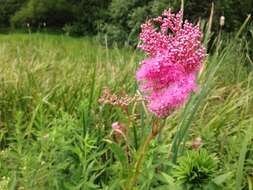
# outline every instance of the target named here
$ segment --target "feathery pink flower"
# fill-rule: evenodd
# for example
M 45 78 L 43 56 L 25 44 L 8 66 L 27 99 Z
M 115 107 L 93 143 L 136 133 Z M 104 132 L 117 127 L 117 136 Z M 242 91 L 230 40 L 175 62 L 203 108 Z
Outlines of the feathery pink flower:
M 145 51 L 148 55 L 148 58 L 142 61 L 140 68 L 137 72 L 136 77 L 140 84 L 140 90 L 144 93 L 145 97 L 148 102 L 148 107 L 150 111 L 159 117 L 164 117 L 171 113 L 171 111 L 184 103 L 188 98 L 190 93 L 197 89 L 196 80 L 196 74 L 200 70 L 205 54 L 205 50 L 201 43 L 202 34 L 200 30 L 199 26 L 195 26 L 187 21 L 183 22 L 182 19 L 183 16 L 181 11 L 174 15 L 170 10 L 165 10 L 162 16 L 149 20 L 141 26 L 140 40 L 143 42 L 138 47 Z

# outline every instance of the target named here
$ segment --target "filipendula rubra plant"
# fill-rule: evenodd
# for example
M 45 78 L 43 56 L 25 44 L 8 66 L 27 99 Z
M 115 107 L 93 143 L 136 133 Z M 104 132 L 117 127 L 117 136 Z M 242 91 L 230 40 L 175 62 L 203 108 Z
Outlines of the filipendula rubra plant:
M 201 43 L 201 33 L 199 26 L 195 26 L 187 21 L 182 22 L 182 12 L 174 14 L 169 10 L 165 10 L 162 16 L 148 21 L 141 26 L 142 30 L 140 36 L 142 44 L 138 46 L 148 54 L 148 58 L 143 61 L 137 73 L 137 79 L 140 83 L 140 89 L 143 93 L 148 103 L 148 109 L 158 117 L 167 117 L 173 110 L 187 101 L 189 94 L 197 89 L 196 84 L 196 79 L 197 73 L 201 68 L 203 60 L 205 56 L 205 50 Z
M 148 56 L 146 59 L 142 61 L 136 75 L 137 80 L 139 83 L 139 88 L 147 102 L 148 109 L 158 118 L 165 118 L 174 110 L 183 104 L 188 100 L 190 93 L 191 93 L 197 90 L 197 76 L 202 66 L 205 55 L 205 48 L 202 46 L 201 41 L 202 34 L 198 25 L 195 26 L 191 23 L 187 21 L 183 21 L 183 15 L 181 11 L 174 15 L 170 10 L 165 10 L 162 15 L 154 19 L 150 19 L 141 26 L 141 30 L 140 37 L 141 43 L 138 47 L 142 49 Z M 140 171 L 141 163 L 145 154 L 146 149 L 151 141 L 158 133 L 162 127 L 156 121 L 153 126 L 152 131 L 144 143 L 142 147 L 134 168 L 134 175 L 130 178 L 127 189 L 132 189 L 135 182 Z

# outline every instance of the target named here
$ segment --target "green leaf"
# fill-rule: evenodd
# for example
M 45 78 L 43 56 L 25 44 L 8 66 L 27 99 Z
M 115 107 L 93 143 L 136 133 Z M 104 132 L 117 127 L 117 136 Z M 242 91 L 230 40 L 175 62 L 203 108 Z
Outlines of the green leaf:
M 111 149 L 114 154 L 116 158 L 116 159 L 120 161 L 122 165 L 122 167 L 125 167 L 127 164 L 127 157 L 126 157 L 124 149 L 117 144 L 113 142 L 110 141 L 109 144 L 110 149 Z
M 169 175 L 165 173 L 161 172 L 161 180 L 165 183 L 167 183 L 167 185 L 159 188 L 160 189 L 167 189 L 165 188 L 172 190 L 179 190 L 181 189 L 176 183 L 174 179 L 174 178 Z
M 220 185 L 226 181 L 232 174 L 232 172 L 228 172 L 228 173 L 220 175 L 216 177 L 212 180 L 216 185 Z
M 173 177 L 172 177 L 167 174 L 162 172 L 162 174 L 161 172 L 162 178 L 164 181 L 165 182 L 171 185 L 172 184 L 174 184 L 174 180 Z
M 252 124 L 252 122 L 250 126 L 249 125 L 246 133 L 246 134 L 241 146 L 241 149 L 239 158 L 237 171 L 236 176 L 236 190 L 240 190 L 241 188 L 243 176 L 244 165 L 246 157 L 246 154 L 248 150 L 247 145 L 248 147 L 248 145 L 251 141 L 253 135 L 252 126 L 251 128 Z
M 222 190 L 222 188 L 214 183 L 215 182 L 210 182 L 205 189 L 206 190 Z

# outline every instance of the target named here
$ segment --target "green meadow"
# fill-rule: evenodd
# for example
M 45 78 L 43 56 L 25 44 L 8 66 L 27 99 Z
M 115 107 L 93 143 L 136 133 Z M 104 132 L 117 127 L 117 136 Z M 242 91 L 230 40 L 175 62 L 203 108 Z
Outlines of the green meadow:
M 106 87 L 112 93 L 119 97 L 140 95 L 135 77 L 136 71 L 144 55 L 141 51 L 130 48 L 107 47 L 98 43 L 97 39 L 88 37 L 74 38 L 62 35 L 53 35 L 36 33 L 32 34 L 14 34 L 0 35 L 0 190 L 62 190 L 66 189 L 83 190 L 103 189 L 108 190 L 128 189 L 141 190 L 185 190 L 189 189 L 226 190 L 253 190 L 253 148 L 252 144 L 253 134 L 253 77 L 252 73 L 253 63 L 250 53 L 249 42 L 242 37 L 225 37 L 213 42 L 204 64 L 205 66 L 198 80 L 199 87 L 196 93 L 191 96 L 189 102 L 162 121 L 164 126 L 156 138 L 152 140 L 144 156 L 140 152 L 141 146 L 152 129 L 151 121 L 154 116 L 147 111 L 145 101 L 141 100 L 132 103 L 128 106 L 126 115 L 119 107 L 106 104 L 102 104 L 98 101 Z M 123 139 L 117 140 L 111 125 L 115 122 L 123 123 L 128 132 L 127 140 Z M 197 138 L 201 138 L 201 145 L 200 150 L 195 150 L 192 145 Z M 177 150 L 177 161 L 173 162 L 172 150 Z M 136 161 L 140 156 L 144 158 L 136 170 Z M 178 144 L 173 141 L 176 136 Z

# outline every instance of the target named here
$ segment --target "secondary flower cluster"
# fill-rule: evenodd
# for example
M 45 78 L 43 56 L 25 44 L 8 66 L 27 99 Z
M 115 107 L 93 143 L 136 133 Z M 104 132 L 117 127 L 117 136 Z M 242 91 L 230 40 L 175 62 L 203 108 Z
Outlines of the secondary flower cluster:
M 104 89 L 101 96 L 98 101 L 101 104 L 107 104 L 118 107 L 122 108 L 123 110 L 127 110 L 129 105 L 134 102 L 136 101 L 140 101 L 141 100 L 139 96 L 135 95 L 131 97 L 124 93 L 124 94 L 119 97 L 111 92 L 109 89 L 110 88 L 104 88 Z
M 205 54 L 205 50 L 201 43 L 201 38 L 202 34 L 200 30 L 199 26 L 195 26 L 187 21 L 183 22 L 182 19 L 182 12 L 178 12 L 177 14 L 173 14 L 170 10 L 166 10 L 162 15 L 154 19 L 149 20 L 141 26 L 140 40 L 143 42 L 138 46 L 148 54 L 148 58 L 142 61 L 140 68 L 137 72 L 136 77 L 140 84 L 140 90 L 144 93 L 146 101 L 148 101 L 148 109 L 159 117 L 164 117 L 177 107 L 184 103 L 187 99 L 190 93 L 196 90 L 196 73 L 200 70 Z

